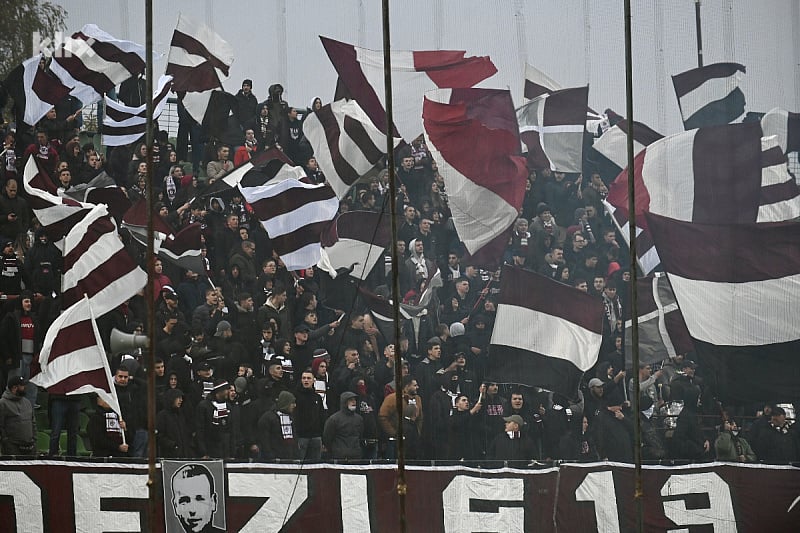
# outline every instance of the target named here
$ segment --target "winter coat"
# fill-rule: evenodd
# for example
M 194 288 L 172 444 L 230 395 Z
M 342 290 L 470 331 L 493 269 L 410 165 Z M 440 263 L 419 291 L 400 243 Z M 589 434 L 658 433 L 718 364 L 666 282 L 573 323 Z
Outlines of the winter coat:
M 298 450 L 296 438 L 296 426 L 292 422 L 292 437 L 284 436 L 282 430 L 280 418 L 280 414 L 287 415 L 275 410 L 270 410 L 263 414 L 258 421 L 258 440 L 261 452 L 261 456 L 264 460 L 273 461 L 276 459 L 287 460 L 293 460 L 298 458 Z
M 295 427 L 298 438 L 313 438 L 322 436 L 324 414 L 323 409 L 322 398 L 313 388 L 309 389 L 299 387 L 295 392 L 296 401 L 295 416 Z
M 22 446 L 32 446 L 35 442 L 36 429 L 32 404 L 23 396 L 18 396 L 5 389 L 0 400 L 0 437 L 4 454 L 13 449 Z
M 357 394 L 350 392 L 343 392 L 340 396 L 340 410 L 326 421 L 323 433 L 323 442 L 328 449 L 333 459 L 360 459 L 362 455 L 361 446 L 364 430 L 364 423 L 362 417 L 358 413 L 350 411 L 347 407 L 348 400 L 352 398 L 358 398 Z
M 189 410 L 174 407 L 174 400 L 183 395 L 179 389 L 166 389 L 163 394 L 163 402 L 166 407 L 157 414 L 156 421 L 156 428 L 158 451 L 159 456 L 165 458 L 189 458 L 195 456 L 193 432 L 193 424 L 188 417 Z

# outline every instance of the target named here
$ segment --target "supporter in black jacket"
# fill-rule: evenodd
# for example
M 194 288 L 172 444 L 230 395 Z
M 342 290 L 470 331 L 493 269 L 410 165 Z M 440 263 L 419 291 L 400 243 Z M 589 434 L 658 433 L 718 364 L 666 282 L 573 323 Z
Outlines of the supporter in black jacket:
M 492 442 L 488 454 L 489 458 L 497 460 L 512 461 L 531 461 L 534 457 L 534 452 L 533 443 L 527 435 L 521 432 L 521 428 L 526 424 L 520 415 L 513 415 L 503 418 L 505 423 L 504 432 L 496 436 Z
M 295 427 L 297 434 L 299 458 L 305 462 L 312 461 L 319 461 L 321 457 L 321 441 L 324 415 L 322 398 L 314 389 L 315 379 L 310 369 L 305 369 L 300 375 L 300 386 L 296 389 Z
M 264 413 L 258 421 L 258 437 L 261 453 L 261 458 L 267 461 L 273 461 L 277 459 L 286 460 L 293 460 L 297 458 L 298 454 L 296 435 L 296 427 L 293 421 L 293 414 L 295 410 L 296 402 L 295 396 L 287 391 L 283 391 L 278 397 L 275 408 Z
M 183 409 L 183 393 L 178 389 L 166 389 L 162 397 L 165 407 L 157 414 L 156 423 L 156 431 L 159 457 L 168 458 L 190 458 L 195 456 L 192 423 L 188 416 L 188 411 Z

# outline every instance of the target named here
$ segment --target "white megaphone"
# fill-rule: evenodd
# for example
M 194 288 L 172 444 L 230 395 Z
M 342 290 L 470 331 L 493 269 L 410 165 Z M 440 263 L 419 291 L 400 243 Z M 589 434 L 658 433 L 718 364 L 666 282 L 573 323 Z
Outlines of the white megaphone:
M 147 348 L 149 345 L 149 338 L 145 335 L 124 333 L 116 328 L 113 328 L 110 335 L 109 344 L 112 353 L 128 352 L 133 351 L 139 348 Z

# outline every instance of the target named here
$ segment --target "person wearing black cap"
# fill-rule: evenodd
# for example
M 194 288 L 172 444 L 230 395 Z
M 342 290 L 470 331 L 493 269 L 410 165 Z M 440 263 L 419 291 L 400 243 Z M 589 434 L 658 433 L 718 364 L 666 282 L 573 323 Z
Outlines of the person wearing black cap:
M 240 432 L 239 413 L 229 401 L 229 384 L 226 380 L 217 378 L 214 383 L 214 387 L 210 396 L 199 404 L 197 408 L 196 427 L 197 436 L 196 441 L 198 452 L 202 458 L 234 458 L 241 439 Z
M 235 96 L 237 107 L 237 112 L 236 116 L 240 123 L 243 130 L 250 128 L 254 128 L 256 124 L 258 101 L 256 97 L 252 92 L 253 83 L 251 79 L 246 79 L 242 81 L 242 86 Z
M 3 455 L 33 455 L 36 449 L 35 444 L 36 426 L 32 405 L 25 397 L 25 392 L 27 381 L 23 376 L 15 375 L 8 379 L 7 386 L 0 399 L 0 441 Z
M 796 433 L 786 420 L 786 410 L 779 406 L 774 406 L 771 411 L 770 421 L 766 428 L 758 435 L 759 440 L 757 448 L 760 459 L 765 462 L 775 464 L 784 464 L 800 460 Z
M 294 327 L 293 334 L 294 340 L 291 351 L 291 359 L 294 376 L 292 376 L 294 380 L 299 381 L 300 373 L 305 369 L 310 367 L 313 359 L 313 348 L 308 342 L 309 334 L 312 330 L 306 323 L 302 323 Z
M 0 251 L 0 295 L 7 299 L 3 308 L 7 312 L 13 308 L 13 297 L 19 296 L 22 291 L 22 282 L 24 281 L 26 286 L 30 284 L 27 274 L 23 267 L 23 263 L 17 256 L 12 240 L 7 238 L 0 238 L 2 242 L 2 248 Z

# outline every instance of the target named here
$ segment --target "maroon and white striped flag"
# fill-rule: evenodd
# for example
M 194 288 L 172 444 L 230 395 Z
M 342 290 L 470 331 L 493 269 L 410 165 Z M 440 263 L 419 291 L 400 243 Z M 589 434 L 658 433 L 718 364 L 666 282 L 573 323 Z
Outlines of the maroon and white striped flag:
M 594 141 L 591 149 L 606 161 L 596 161 L 597 165 L 612 167 L 616 176 L 627 167 L 627 137 L 629 130 L 627 119 L 623 119 L 607 130 L 601 137 Z M 640 153 L 643 149 L 664 136 L 642 123 L 634 121 L 633 135 L 634 139 L 634 157 Z
M 202 273 L 205 269 L 203 260 L 201 256 L 202 236 L 201 223 L 193 223 L 186 226 L 173 235 L 168 235 L 160 245 L 158 252 L 158 256 L 176 265 L 181 268 L 195 272 Z
M 122 304 L 146 284 L 148 275 L 132 260 L 117 232 L 116 222 L 109 214 L 106 206 L 101 204 L 93 207 L 91 211 L 70 230 L 64 241 L 64 267 L 62 281 L 62 291 L 64 307 L 68 307 L 76 303 L 86 294 L 89 298 L 94 312 L 100 316 Z
M 526 62 L 525 69 L 524 96 L 526 100 L 532 100 L 541 96 L 555 92 L 563 89 L 563 86 L 551 78 L 542 71 L 527 63 Z
M 537 168 L 549 168 L 554 171 L 580 173 L 582 168 L 583 145 L 588 97 L 588 86 L 566 89 L 537 97 L 517 110 L 517 117 L 519 124 L 521 138 L 529 152 L 529 157 Z
M 490 89 L 454 89 L 430 92 L 424 97 L 423 116 L 426 140 L 446 185 L 449 205 L 458 235 L 471 255 L 488 246 L 486 255 L 498 261 L 507 242 L 505 235 L 518 216 L 524 198 L 527 169 L 524 157 L 519 155 L 520 145 L 517 122 L 509 91 Z
M 642 270 L 645 275 L 649 275 L 660 266 L 660 259 L 649 231 L 644 228 L 645 224 L 643 217 L 639 216 L 636 222 L 636 240 L 637 261 Z M 628 216 L 628 210 L 625 208 L 618 208 L 610 204 L 607 200 L 603 200 L 602 202 L 606 211 L 611 218 L 615 226 L 619 231 L 626 243 L 630 246 L 630 228 Z
M 56 195 L 56 187 L 46 173 L 40 170 L 35 157 L 30 157 L 27 162 L 23 174 L 23 182 L 31 209 L 54 244 L 63 251 L 64 239 L 68 232 L 92 210 L 93 204 L 80 202 L 68 197 L 64 197 Z
M 105 171 L 102 171 L 88 182 L 76 185 L 63 192 L 64 196 L 67 196 L 81 202 L 89 204 L 106 204 L 111 215 L 117 220 L 121 220 L 123 216 L 132 205 L 124 190 L 116 184 L 115 180 L 108 175 Z
M 354 100 L 340 100 L 324 106 L 319 110 L 309 115 L 304 122 L 303 130 L 314 151 L 314 155 L 327 180 L 340 199 L 344 196 L 356 180 L 368 172 L 386 155 L 386 134 L 375 127 L 370 119 Z M 392 145 L 395 147 L 403 140 L 395 137 Z
M 541 387 L 572 399 L 576 398 L 581 377 L 596 363 L 602 340 L 603 303 L 600 299 L 536 273 L 517 268 L 503 267 L 495 325 L 492 335 L 487 380 Z
M 779 145 L 784 153 L 795 152 L 800 151 L 800 113 L 791 112 L 778 108 L 774 108 L 765 114 L 761 121 L 764 136 L 776 135 Z
M 124 146 L 135 142 L 146 134 L 146 104 L 136 107 L 126 106 L 106 96 L 105 101 L 105 114 L 103 118 L 102 139 L 102 144 L 106 146 Z M 171 89 L 172 76 L 160 76 L 153 98 L 154 109 L 153 114 L 154 121 L 159 117 L 167 103 L 167 97 Z
M 120 40 L 110 35 L 93 24 L 87 24 L 63 43 L 54 53 L 50 67 L 51 72 L 60 79 L 63 85 L 71 88 L 70 94 L 86 105 L 101 99 L 104 94 L 131 77 L 140 75 L 145 69 L 145 47 L 130 41 Z
M 348 268 L 355 263 L 355 267 L 349 275 L 363 280 L 367 278 L 377 262 L 384 258 L 384 250 L 391 246 L 391 218 L 389 214 L 364 211 L 353 211 L 340 214 L 328 227 L 322 235 L 322 257 L 317 266 L 328 272 L 332 277 L 336 277 L 336 270 L 340 268 Z
M 297 270 L 316 265 L 321 257 L 321 235 L 327 223 L 334 219 L 338 210 L 339 201 L 329 185 L 314 185 L 293 177 L 303 170 L 298 167 L 293 167 L 282 161 L 276 160 L 267 164 L 263 171 L 251 170 L 243 176 L 238 186 L 245 200 L 252 206 L 256 216 L 267 231 L 276 252 L 280 255 L 288 270 Z
M 646 211 L 678 220 L 708 223 L 747 223 L 789 220 L 800 216 L 800 190 L 788 170 L 786 157 L 780 148 L 776 137 L 763 137 L 761 125 L 757 122 L 701 128 L 669 136 L 646 147 L 634 160 L 637 223 L 646 227 L 646 222 L 639 222 L 639 215 Z M 608 201 L 617 208 L 628 209 L 627 169 L 610 186 Z
M 95 320 L 94 312 L 87 296 L 83 297 L 62 313 L 53 323 L 47 331 L 39 356 L 40 372 L 31 378 L 31 382 L 46 389 L 52 394 L 64 394 L 68 395 L 96 393 L 121 417 L 121 412 L 108 362 Z
M 173 91 L 201 92 L 219 88 L 229 75 L 229 70 L 234 58 L 232 46 L 206 25 L 197 23 L 180 13 L 176 29 L 173 33 L 165 74 L 174 76 Z
M 745 113 L 745 97 L 738 84 L 746 70 L 745 66 L 735 63 L 717 63 L 697 68 L 672 76 L 674 88 L 686 130 L 732 123 Z
M 56 78 L 39 67 L 41 57 L 37 55 L 25 61 L 10 72 L 2 84 L 14 101 L 17 108 L 23 110 L 24 121 L 30 125 L 35 125 L 52 108 L 69 94 L 71 88 L 64 85 Z
M 709 369 L 707 376 L 715 380 L 716 397 L 724 400 L 761 401 L 765 398 L 793 397 L 797 390 L 797 377 L 800 372 L 797 355 L 800 343 L 800 222 L 735 224 L 731 225 L 690 223 L 647 213 L 647 219 L 675 295 L 694 343 L 700 363 Z
M 391 63 L 394 79 L 393 93 L 394 125 L 400 137 L 409 142 L 422 134 L 422 96 L 428 91 L 440 88 L 462 88 L 473 87 L 494 75 L 498 71 L 488 56 L 467 56 L 465 51 L 444 50 L 416 51 L 391 50 Z M 379 131 L 387 131 L 384 103 L 384 69 L 383 50 L 371 50 L 320 36 L 322 43 L 339 77 L 340 84 L 345 90 L 343 96 L 356 100 Z
M 685 354 L 695 348 L 675 298 L 673 291 L 665 274 L 659 272 L 654 275 L 638 279 L 638 313 L 640 363 L 655 363 L 673 357 L 677 354 Z M 625 323 L 626 356 L 630 367 L 631 361 L 632 347 L 630 331 L 632 320 L 628 319 Z

